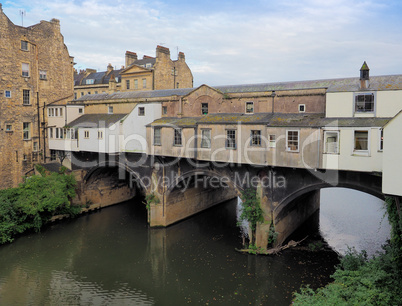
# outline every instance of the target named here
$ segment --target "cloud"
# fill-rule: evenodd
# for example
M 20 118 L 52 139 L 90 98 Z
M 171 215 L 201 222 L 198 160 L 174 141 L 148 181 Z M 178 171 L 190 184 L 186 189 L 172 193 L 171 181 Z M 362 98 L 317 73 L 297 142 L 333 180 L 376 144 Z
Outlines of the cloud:
M 109 62 L 118 67 L 124 64 L 124 54 L 127 49 L 141 56 L 145 54 L 154 56 L 156 45 L 161 44 L 170 48 L 172 59 L 176 58 L 177 49 L 185 53 L 187 62 L 193 72 L 195 86 L 202 84 L 218 85 L 285 81 L 352 76 L 356 76 L 363 61 L 367 61 L 371 69 L 379 74 L 397 74 L 396 67 L 402 67 L 400 56 L 402 51 L 400 5 L 397 1 L 329 0 L 272 1 L 260 0 L 251 2 L 237 1 L 187 1 L 183 0 L 135 1 L 50 1 L 25 1 L 7 2 L 3 5 L 8 16 L 17 24 L 19 19 L 18 8 L 25 7 L 27 11 L 26 22 L 32 24 L 55 17 L 61 20 L 61 29 L 71 56 L 75 57 L 76 67 L 80 69 L 87 67 L 104 70 Z

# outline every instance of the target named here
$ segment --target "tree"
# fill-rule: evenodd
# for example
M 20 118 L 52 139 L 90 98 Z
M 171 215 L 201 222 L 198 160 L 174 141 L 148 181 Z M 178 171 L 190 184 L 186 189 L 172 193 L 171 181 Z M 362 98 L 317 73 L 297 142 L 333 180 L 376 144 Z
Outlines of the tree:
M 257 195 L 254 189 L 249 188 L 242 191 L 240 197 L 242 201 L 242 212 L 240 216 L 241 221 L 245 220 L 248 221 L 251 232 L 251 239 L 250 244 L 255 246 L 256 228 L 258 223 L 263 221 L 263 212 L 260 206 L 260 200 Z

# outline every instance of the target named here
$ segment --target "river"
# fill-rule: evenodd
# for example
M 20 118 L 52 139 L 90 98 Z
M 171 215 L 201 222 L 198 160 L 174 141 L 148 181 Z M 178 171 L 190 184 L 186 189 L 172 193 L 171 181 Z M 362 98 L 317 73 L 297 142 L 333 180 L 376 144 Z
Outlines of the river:
M 11 244 L 0 246 L 0 305 L 182 305 L 186 304 L 205 305 L 289 305 L 294 291 L 307 284 L 314 288 L 327 284 L 338 260 L 336 252 L 325 250 L 314 252 L 306 250 L 288 250 L 277 256 L 265 256 L 245 255 L 234 251 L 242 245 L 241 230 L 237 225 L 238 200 L 229 201 L 167 228 L 161 229 L 152 229 L 147 226 L 145 207 L 139 198 L 73 219 L 52 224 L 41 232 L 24 235 Z M 324 194 L 322 200 L 325 206 L 332 207 L 327 199 L 333 199 L 333 194 L 328 196 Z M 336 223 L 324 222 L 331 232 Z M 331 220 L 331 214 L 323 217 L 321 208 L 321 218 Z

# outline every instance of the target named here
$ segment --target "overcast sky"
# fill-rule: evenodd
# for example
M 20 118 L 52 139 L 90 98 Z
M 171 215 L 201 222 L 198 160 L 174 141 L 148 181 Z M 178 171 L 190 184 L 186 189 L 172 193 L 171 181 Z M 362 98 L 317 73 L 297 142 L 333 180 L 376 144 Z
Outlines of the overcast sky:
M 60 19 L 62 33 L 70 54 L 75 58 L 75 69 L 93 68 L 104 72 L 109 62 L 119 69 L 124 63 L 125 50 L 136 52 L 141 59 L 143 55 L 155 56 L 155 49 L 158 44 L 170 49 L 172 59 L 177 59 L 177 50 L 185 53 L 186 61 L 193 73 L 195 87 L 205 83 L 212 86 L 321 79 L 358 76 L 362 62 L 367 61 L 371 75 L 402 74 L 402 0 L 287 0 L 283 1 L 263 0 L 166 0 L 128 1 L 118 0 L 82 1 L 60 0 L 45 1 L 29 0 L 10 1 L 1 0 L 4 12 L 15 25 L 23 25 L 19 10 L 25 10 L 23 26 L 30 26 L 42 20 Z

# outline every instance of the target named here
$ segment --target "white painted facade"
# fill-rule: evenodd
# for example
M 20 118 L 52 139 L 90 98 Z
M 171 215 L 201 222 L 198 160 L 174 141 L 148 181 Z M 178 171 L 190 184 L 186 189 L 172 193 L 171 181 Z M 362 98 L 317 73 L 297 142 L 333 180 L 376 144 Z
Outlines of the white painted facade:
M 402 139 L 401 135 L 402 127 L 402 111 L 384 126 L 384 141 L 383 164 L 382 192 L 386 194 L 402 196 L 402 181 L 401 177 L 402 173 L 402 163 L 401 159 L 402 145 Z
M 161 108 L 161 103 L 141 103 L 136 105 L 129 115 L 123 120 L 121 129 L 122 129 L 121 135 L 119 143 L 119 152 L 143 153 L 147 153 L 146 130 L 146 126 L 155 120 L 162 117 Z

